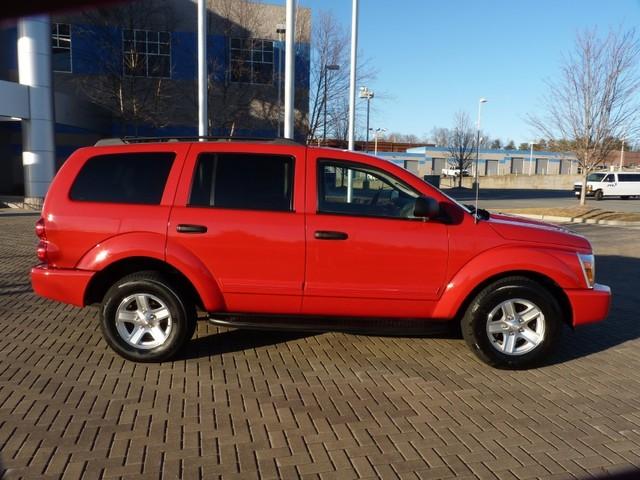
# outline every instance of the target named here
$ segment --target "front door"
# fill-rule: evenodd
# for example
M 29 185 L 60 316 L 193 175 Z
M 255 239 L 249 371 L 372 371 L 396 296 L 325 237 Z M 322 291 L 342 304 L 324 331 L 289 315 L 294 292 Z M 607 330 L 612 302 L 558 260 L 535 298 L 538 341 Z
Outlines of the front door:
M 425 221 L 412 216 L 414 203 L 419 192 L 383 169 L 338 159 L 319 158 L 310 160 L 307 166 L 308 186 L 317 188 L 317 199 L 307 195 L 307 262 L 303 306 L 303 312 L 307 314 L 325 314 L 342 316 L 407 317 L 428 317 L 432 305 L 441 293 L 444 285 L 448 254 L 447 225 L 436 220 Z

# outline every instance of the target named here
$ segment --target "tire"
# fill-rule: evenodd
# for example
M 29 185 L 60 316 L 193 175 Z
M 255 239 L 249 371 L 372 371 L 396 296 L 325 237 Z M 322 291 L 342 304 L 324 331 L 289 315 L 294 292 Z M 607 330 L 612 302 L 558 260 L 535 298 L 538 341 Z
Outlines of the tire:
M 597 201 L 601 201 L 603 198 L 603 194 L 602 190 L 597 190 L 594 195 L 595 195 L 596 202 Z
M 159 362 L 170 359 L 186 344 L 193 334 L 196 326 L 196 314 L 194 304 L 184 295 L 180 295 L 179 290 L 174 288 L 168 279 L 157 272 L 148 271 L 128 275 L 117 281 L 107 292 L 102 303 L 100 319 L 102 334 L 108 345 L 117 353 L 126 359 L 138 362 Z
M 552 294 L 540 284 L 525 277 L 509 277 L 497 281 L 484 288 L 472 301 L 468 307 L 461 322 L 461 328 L 464 339 L 471 349 L 482 361 L 497 368 L 514 369 L 525 369 L 535 366 L 548 357 L 557 342 L 562 322 L 561 309 Z M 519 317 L 527 312 L 529 319 Z

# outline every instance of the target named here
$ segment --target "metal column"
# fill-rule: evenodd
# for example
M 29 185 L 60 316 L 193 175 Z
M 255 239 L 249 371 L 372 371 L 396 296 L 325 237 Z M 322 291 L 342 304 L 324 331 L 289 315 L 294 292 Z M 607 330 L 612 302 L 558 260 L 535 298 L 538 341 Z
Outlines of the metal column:
M 294 104 L 295 94 L 294 90 L 295 86 L 295 17 L 296 11 L 295 0 L 286 0 L 286 30 L 285 34 L 286 44 L 285 67 L 285 76 L 284 121 L 284 137 L 290 139 L 294 139 L 294 119 L 295 115 Z
M 21 84 L 29 86 L 29 119 L 22 121 L 23 155 L 25 203 L 39 203 L 45 196 L 55 171 L 55 155 L 53 97 L 51 73 L 51 30 L 49 17 L 45 15 L 22 18 L 18 24 L 18 58 L 19 80 Z

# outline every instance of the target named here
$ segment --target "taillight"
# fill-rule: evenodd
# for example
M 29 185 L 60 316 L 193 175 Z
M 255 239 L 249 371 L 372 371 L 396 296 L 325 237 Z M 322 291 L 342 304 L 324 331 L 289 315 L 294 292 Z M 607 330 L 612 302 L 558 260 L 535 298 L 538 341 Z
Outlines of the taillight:
M 48 242 L 45 240 L 40 240 L 37 247 L 36 251 L 38 259 L 43 262 L 47 262 L 48 258 L 47 252 L 48 246 Z
M 45 222 L 43 218 L 40 218 L 36 223 L 35 228 L 35 232 L 37 236 L 40 240 L 38 244 L 36 249 L 36 253 L 38 258 L 41 262 L 47 262 L 48 258 L 48 243 L 46 239 Z
M 41 218 L 36 222 L 35 227 L 35 232 L 38 238 L 43 239 L 47 238 L 46 237 L 45 228 L 45 223 L 44 218 Z

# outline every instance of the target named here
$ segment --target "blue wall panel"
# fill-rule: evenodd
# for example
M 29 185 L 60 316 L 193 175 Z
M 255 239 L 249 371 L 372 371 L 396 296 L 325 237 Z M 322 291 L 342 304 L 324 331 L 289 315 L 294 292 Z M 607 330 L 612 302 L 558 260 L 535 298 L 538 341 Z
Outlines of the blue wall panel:
M 95 75 L 122 72 L 122 34 L 120 29 L 113 27 L 108 27 L 84 25 L 72 25 L 71 31 L 72 39 L 72 70 L 74 74 L 87 75 Z

